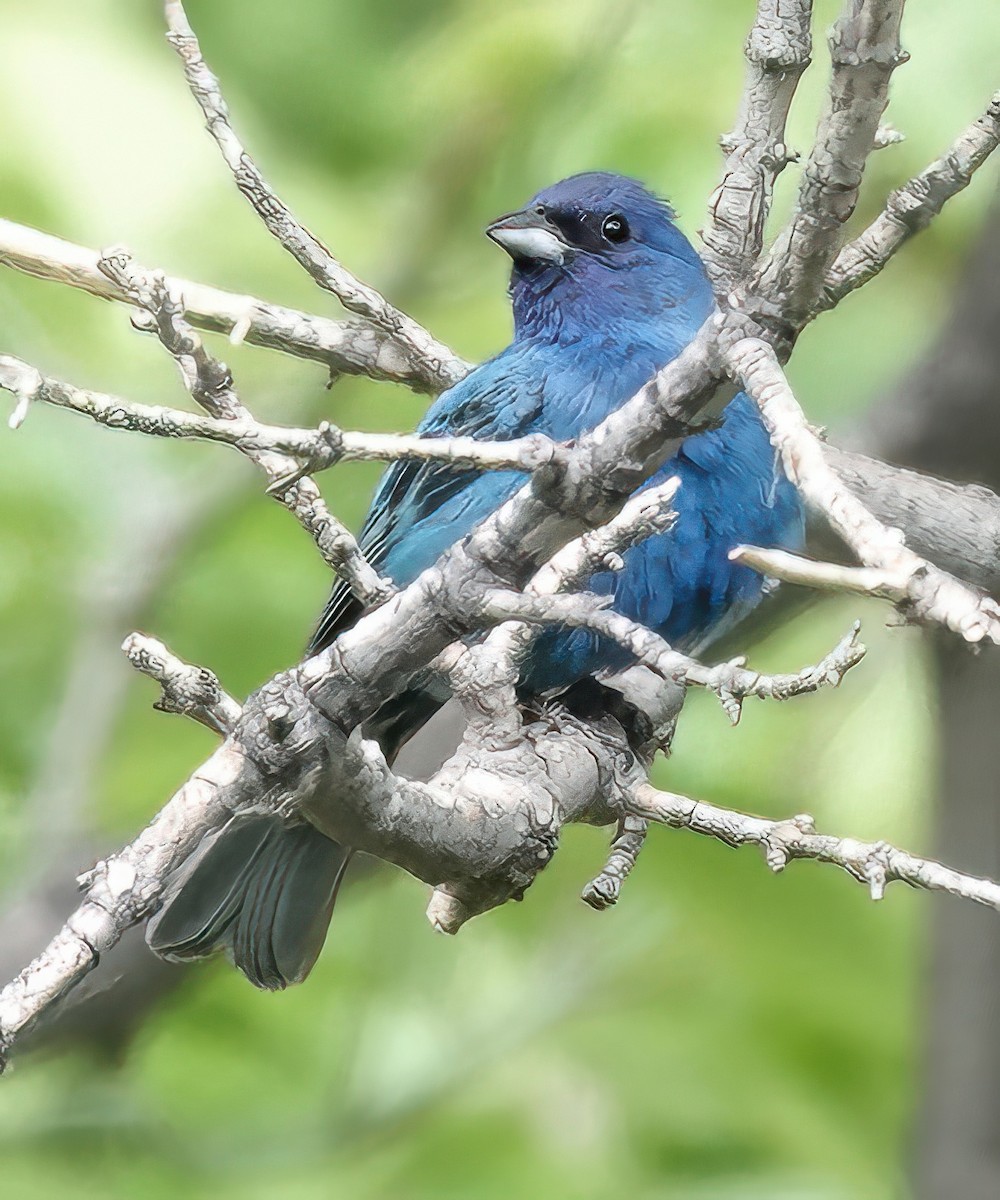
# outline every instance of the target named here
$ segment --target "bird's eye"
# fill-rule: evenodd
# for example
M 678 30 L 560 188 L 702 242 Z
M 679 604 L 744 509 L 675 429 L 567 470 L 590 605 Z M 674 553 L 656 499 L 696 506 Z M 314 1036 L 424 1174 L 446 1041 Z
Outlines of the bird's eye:
M 624 242 L 629 236 L 629 226 L 624 216 L 616 213 L 605 218 L 601 230 L 603 236 L 609 241 L 616 244 Z

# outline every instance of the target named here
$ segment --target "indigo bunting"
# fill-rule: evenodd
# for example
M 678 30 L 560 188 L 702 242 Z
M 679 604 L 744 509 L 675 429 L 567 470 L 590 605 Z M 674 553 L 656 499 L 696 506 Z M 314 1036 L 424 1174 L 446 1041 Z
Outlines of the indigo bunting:
M 596 171 L 569 178 L 539 193 L 524 209 L 501 218 L 486 231 L 514 260 L 510 288 L 514 321 L 513 342 L 433 402 L 418 430 L 426 437 L 461 435 L 501 441 L 539 432 L 562 442 L 596 426 L 682 350 L 713 309 L 713 296 L 700 257 L 675 224 L 669 207 L 635 180 Z M 803 516 L 797 495 L 780 468 L 754 404 L 741 393 L 728 404 L 717 427 L 689 436 L 647 486 L 677 475 L 682 483 L 673 504 L 679 516 L 673 531 L 648 539 L 625 553 L 623 570 L 595 575 L 589 589 L 612 596 L 613 608 L 662 634 L 675 647 L 696 652 L 748 613 L 762 599 L 762 577 L 727 558 L 739 542 L 795 548 L 803 537 Z M 308 824 L 288 826 L 272 816 L 239 816 L 202 846 L 174 883 L 146 935 L 154 950 L 171 958 L 192 958 L 223 947 L 256 986 L 276 989 L 306 977 L 322 946 L 349 852 Z M 399 461 L 385 471 L 359 539 L 368 559 L 403 587 L 515 493 L 526 480 L 522 472 L 457 469 L 444 463 Z M 553 628 L 536 639 L 519 683 L 523 697 L 557 694 L 598 671 L 627 661 L 622 650 L 585 631 Z M 391 699 L 366 728 L 390 757 L 448 696 L 440 681 L 428 680 Z M 362 608 L 344 584 L 337 583 L 316 630 L 309 652 L 321 651 L 358 618 Z

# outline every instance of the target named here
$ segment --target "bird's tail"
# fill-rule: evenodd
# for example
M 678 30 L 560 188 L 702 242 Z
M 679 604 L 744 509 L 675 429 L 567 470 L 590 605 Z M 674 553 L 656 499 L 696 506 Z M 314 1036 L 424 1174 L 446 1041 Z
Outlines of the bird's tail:
M 146 941 L 159 956 L 174 960 L 198 959 L 224 949 L 239 969 L 257 987 L 276 991 L 306 978 L 324 945 L 338 890 L 353 850 L 336 843 L 307 822 L 293 825 L 275 815 L 252 813 L 235 815 L 223 828 L 206 837 L 169 883 L 162 906 L 147 924 Z M 447 699 L 447 693 L 427 682 L 390 700 L 365 727 L 365 734 L 378 740 L 390 762 L 402 746 Z
M 257 987 L 276 991 L 306 978 L 323 946 L 341 880 L 352 853 L 307 824 L 291 826 L 274 815 L 249 814 L 234 816 L 222 829 L 206 838 L 168 887 L 164 903 L 147 925 L 146 940 L 155 953 L 172 960 L 196 960 L 224 948 L 247 978 Z

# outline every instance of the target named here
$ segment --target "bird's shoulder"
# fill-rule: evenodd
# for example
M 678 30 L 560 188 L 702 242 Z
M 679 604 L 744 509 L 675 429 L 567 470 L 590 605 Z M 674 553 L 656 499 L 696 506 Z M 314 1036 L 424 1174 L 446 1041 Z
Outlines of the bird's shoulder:
M 418 431 L 426 436 L 473 436 L 481 438 L 509 438 L 530 432 L 543 407 L 547 378 L 552 368 L 543 355 L 522 351 L 515 344 L 478 366 L 463 379 L 435 400 L 418 426 Z

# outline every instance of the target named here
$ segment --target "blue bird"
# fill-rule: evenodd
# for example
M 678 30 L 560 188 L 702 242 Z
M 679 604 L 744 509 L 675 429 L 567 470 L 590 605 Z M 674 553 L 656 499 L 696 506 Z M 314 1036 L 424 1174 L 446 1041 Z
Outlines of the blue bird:
M 713 296 L 701 259 L 675 224 L 670 208 L 635 180 L 597 171 L 568 178 L 538 194 L 524 209 L 499 219 L 486 231 L 514 260 L 510 288 L 514 320 L 513 343 L 435 400 L 418 428 L 425 437 L 461 435 L 501 441 L 539 432 L 562 442 L 595 427 L 683 349 L 713 310 Z M 594 576 L 590 589 L 613 597 L 613 608 L 657 631 L 677 648 L 698 651 L 747 614 L 763 596 L 760 575 L 728 559 L 728 551 L 740 542 L 796 548 L 803 539 L 803 515 L 796 492 L 784 476 L 753 402 L 741 393 L 727 405 L 716 428 L 687 437 L 649 485 L 680 476 L 676 527 L 627 551 L 622 571 Z M 340 880 L 351 853 L 306 824 L 289 827 L 272 817 L 240 816 L 201 848 L 177 880 L 146 934 L 153 949 L 170 958 L 198 957 L 224 946 L 255 985 L 275 989 L 305 977 L 322 947 Z M 397 462 L 385 472 L 360 535 L 361 546 L 373 565 L 403 587 L 517 491 L 526 477 L 517 471 L 480 472 L 427 462 Z M 524 697 L 551 695 L 626 661 L 623 650 L 588 633 L 555 628 L 536 639 L 519 684 Z M 390 757 L 447 697 L 439 681 L 428 680 L 389 701 L 366 728 Z M 320 652 L 363 611 L 345 586 L 338 582 L 316 629 L 309 652 Z

